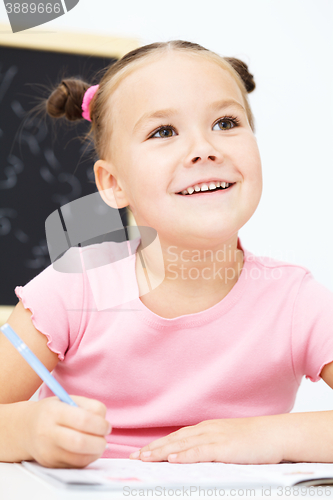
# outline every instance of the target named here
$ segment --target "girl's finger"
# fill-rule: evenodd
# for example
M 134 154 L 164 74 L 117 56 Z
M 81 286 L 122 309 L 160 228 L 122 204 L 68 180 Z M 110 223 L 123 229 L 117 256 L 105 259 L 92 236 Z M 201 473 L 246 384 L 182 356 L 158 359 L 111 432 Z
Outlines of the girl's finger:
M 105 450 L 107 442 L 105 438 L 101 436 L 98 436 L 85 433 L 67 427 L 57 426 L 54 430 L 54 439 L 58 447 L 69 452 L 84 455 L 101 455 Z
M 69 451 L 59 447 L 57 447 L 53 454 L 52 459 L 52 463 L 48 464 L 48 463 L 41 464 L 47 467 L 58 468 L 81 468 L 86 466 L 92 462 L 100 458 L 101 454 L 80 454 Z
M 111 432 L 111 424 L 102 416 L 82 408 L 78 408 L 67 405 L 62 407 L 63 411 L 59 415 L 57 421 L 58 425 L 93 435 L 104 436 Z
M 195 435 L 180 439 L 175 442 L 171 442 L 165 445 L 155 449 L 151 450 L 142 451 L 139 458 L 143 461 L 160 461 L 167 460 L 169 455 L 186 451 L 186 450 L 207 444 L 210 440 L 206 433 L 205 434 Z
M 201 444 L 179 452 L 170 454 L 167 458 L 169 463 L 187 463 L 210 462 L 218 461 L 217 460 L 216 444 L 211 443 L 209 444 Z
M 95 399 L 93 399 L 81 396 L 71 396 L 71 397 L 78 405 L 80 407 L 99 415 L 103 417 L 105 417 L 107 409 L 105 404 Z
M 141 448 L 140 451 L 141 452 L 151 451 L 177 442 L 183 439 L 190 438 L 191 436 L 195 436 L 201 434 L 202 430 L 196 425 L 190 426 L 182 428 L 162 438 L 160 438 Z

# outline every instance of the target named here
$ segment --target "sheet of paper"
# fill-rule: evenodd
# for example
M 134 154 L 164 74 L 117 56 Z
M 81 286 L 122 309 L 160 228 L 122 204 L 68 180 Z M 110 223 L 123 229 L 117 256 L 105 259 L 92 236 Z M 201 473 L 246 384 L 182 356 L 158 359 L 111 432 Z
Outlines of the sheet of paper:
M 172 464 L 166 462 L 152 463 L 144 463 L 140 461 L 127 459 L 99 459 L 83 469 L 53 469 L 45 468 L 34 462 L 22 462 L 23 466 L 47 480 L 61 486 L 74 488 L 83 486 L 101 489 L 120 489 L 126 486 L 145 488 L 151 486 L 191 485 L 210 486 L 218 486 L 226 488 L 245 486 L 259 487 L 266 486 L 290 486 L 303 481 L 312 481 L 318 478 L 327 478 L 333 483 L 333 464 L 313 463 L 291 463 L 252 465 L 226 464 L 220 463 Z

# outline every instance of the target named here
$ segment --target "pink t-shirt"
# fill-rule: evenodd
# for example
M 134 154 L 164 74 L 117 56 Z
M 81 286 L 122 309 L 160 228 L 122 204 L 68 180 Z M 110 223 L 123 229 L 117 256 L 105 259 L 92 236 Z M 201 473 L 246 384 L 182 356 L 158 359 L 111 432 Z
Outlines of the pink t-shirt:
M 140 300 L 135 271 L 136 253 L 99 269 L 100 290 L 109 297 L 108 304 L 119 304 L 112 307 L 96 307 L 96 286 L 86 273 L 61 273 L 50 266 L 23 287 L 18 287 L 14 290 L 25 306 L 33 312 L 32 321 L 36 328 L 49 338 L 48 347 L 58 354 L 60 360 L 52 373 L 69 394 L 90 397 L 101 401 L 107 406 L 107 418 L 114 428 L 108 439 L 110 448 L 102 457 L 126 458 L 132 452 L 156 439 L 185 426 L 193 425 L 205 420 L 278 414 L 291 411 L 303 375 L 317 382 L 323 366 L 333 360 L 333 293 L 316 281 L 306 268 L 266 257 L 259 257 L 244 249 L 238 239 L 238 246 L 244 250 L 244 266 L 237 282 L 227 296 L 216 305 L 198 313 L 185 315 L 170 319 L 162 318 L 148 309 Z M 40 393 L 40 398 L 54 395 L 43 383 Z M 106 243 L 110 251 L 120 243 Z

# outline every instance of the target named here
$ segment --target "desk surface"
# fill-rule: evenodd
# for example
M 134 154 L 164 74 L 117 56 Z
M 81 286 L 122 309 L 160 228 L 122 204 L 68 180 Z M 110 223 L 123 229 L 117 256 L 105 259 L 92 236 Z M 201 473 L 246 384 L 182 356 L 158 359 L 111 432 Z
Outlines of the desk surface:
M 19 464 L 10 464 L 0 462 L 0 500 L 7 500 L 107 500 L 130 498 L 132 500 L 135 496 L 143 498 L 170 498 L 175 495 L 178 498 L 190 498 L 194 500 L 206 498 L 221 498 L 225 497 L 249 499 L 250 498 L 266 498 L 270 500 L 284 499 L 295 500 L 296 496 L 303 498 L 318 498 L 333 499 L 333 487 L 317 487 L 308 488 L 307 494 L 302 494 L 299 488 L 298 492 L 288 489 L 284 490 L 266 489 L 264 494 L 261 489 L 247 491 L 244 489 L 237 494 L 237 491 L 225 489 L 224 493 L 214 492 L 210 494 L 204 494 L 205 492 L 180 495 L 168 494 L 166 491 L 164 495 L 159 494 L 154 496 L 150 493 L 145 492 L 145 496 L 140 496 L 138 490 L 136 495 L 125 495 L 122 490 L 114 491 L 69 491 L 65 489 L 54 487 L 28 471 Z

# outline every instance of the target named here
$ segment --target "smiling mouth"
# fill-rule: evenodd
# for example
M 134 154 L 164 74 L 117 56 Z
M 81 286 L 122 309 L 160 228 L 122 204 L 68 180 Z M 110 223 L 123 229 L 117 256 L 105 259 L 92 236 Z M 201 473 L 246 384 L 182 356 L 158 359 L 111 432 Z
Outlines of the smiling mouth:
M 194 196 L 199 195 L 203 193 L 213 192 L 220 191 L 230 190 L 230 188 L 236 183 L 229 183 L 229 185 L 223 188 L 222 186 L 217 187 L 213 188 L 203 187 L 199 190 L 197 192 L 196 190 L 191 193 L 187 192 L 188 193 L 181 192 L 175 193 L 182 196 Z

